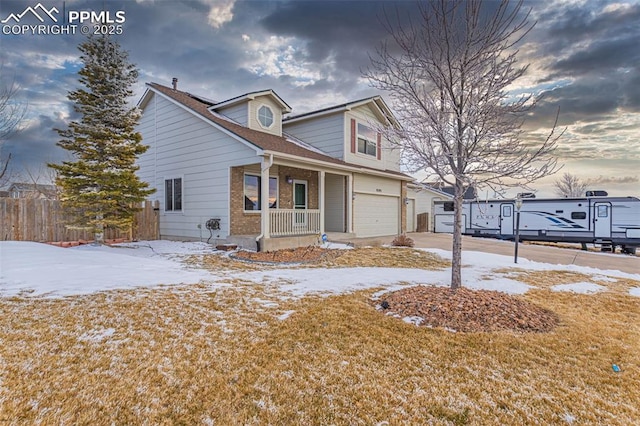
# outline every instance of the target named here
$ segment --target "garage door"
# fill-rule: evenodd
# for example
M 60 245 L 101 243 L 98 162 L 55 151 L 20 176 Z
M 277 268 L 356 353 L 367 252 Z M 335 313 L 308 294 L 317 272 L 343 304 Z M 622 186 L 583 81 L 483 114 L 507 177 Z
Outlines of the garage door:
M 355 198 L 354 207 L 354 230 L 357 237 L 367 237 L 397 235 L 399 226 L 399 197 L 357 193 Z

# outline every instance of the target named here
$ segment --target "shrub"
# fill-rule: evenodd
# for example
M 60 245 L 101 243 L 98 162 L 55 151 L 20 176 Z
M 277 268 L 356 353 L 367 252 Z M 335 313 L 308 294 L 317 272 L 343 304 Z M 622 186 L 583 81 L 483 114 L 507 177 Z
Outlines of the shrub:
M 410 238 L 405 235 L 406 234 L 401 234 L 396 237 L 392 242 L 393 247 L 394 246 L 403 247 L 414 247 L 414 241 Z

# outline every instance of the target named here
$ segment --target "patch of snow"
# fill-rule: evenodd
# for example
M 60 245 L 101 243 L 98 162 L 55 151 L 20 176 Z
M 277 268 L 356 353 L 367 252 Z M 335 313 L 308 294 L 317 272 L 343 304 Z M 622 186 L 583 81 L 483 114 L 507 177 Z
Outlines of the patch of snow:
M 79 340 L 84 341 L 95 342 L 99 342 L 106 338 L 111 337 L 115 332 L 115 328 L 106 328 L 108 329 L 96 330 L 91 330 L 85 333 L 78 338 Z
M 499 291 L 508 294 L 524 294 L 532 287 L 517 280 L 510 279 L 496 275 L 494 279 L 471 282 L 462 278 L 465 282 L 463 286 L 470 289 L 477 290 L 482 290 Z
M 117 244 L 114 247 L 130 248 L 135 249 L 142 253 L 146 253 L 150 252 L 154 255 L 183 255 L 204 254 L 208 254 L 216 251 L 213 246 L 204 242 L 186 242 L 162 240 L 155 240 L 153 241 L 140 241 L 128 243 Z
M 608 283 L 616 283 L 618 280 L 615 278 L 602 275 L 593 275 L 592 278 L 593 280 Z
M 327 242 L 320 245 L 321 248 L 330 249 L 349 250 L 354 249 L 354 247 L 347 244 L 331 242 Z
M 290 317 L 290 316 L 297 311 L 294 310 L 288 310 L 290 311 L 286 311 L 282 314 L 277 317 L 278 320 L 283 321 Z
M 572 292 L 582 294 L 587 294 L 600 292 L 606 290 L 606 287 L 596 284 L 589 282 L 581 282 L 577 283 L 565 284 L 553 286 L 551 288 L 552 291 L 561 292 L 561 291 L 568 292 Z
M 573 424 L 576 419 L 576 418 L 568 413 L 565 413 L 563 417 L 564 421 L 568 423 L 569 424 Z
M 141 252 L 117 247 L 84 245 L 74 248 L 62 248 L 34 242 L 0 241 L 0 296 L 8 297 L 19 295 L 56 297 L 94 293 L 101 291 L 149 286 L 179 284 L 191 284 L 214 278 L 212 274 L 203 270 L 187 269 L 178 262 L 155 254 L 150 250 Z M 154 242 L 153 248 L 165 253 L 169 250 L 167 242 Z M 192 252 L 194 246 L 174 246 L 175 251 Z M 203 249 L 197 246 L 197 250 Z
M 271 283 L 277 286 L 282 290 L 296 297 L 303 297 L 308 294 L 328 295 L 355 291 L 383 286 L 387 288 L 376 295 L 406 287 L 408 285 L 439 285 L 446 286 L 450 277 L 450 271 L 446 269 L 437 271 L 431 271 L 420 269 L 402 268 L 366 267 L 355 268 L 309 269 L 282 269 L 246 272 L 234 274 L 234 278 L 261 283 Z M 500 291 L 510 294 L 523 294 L 531 287 L 520 282 L 499 276 L 492 280 L 480 279 L 491 270 L 484 267 L 466 268 L 463 273 L 464 286 L 470 288 Z
M 192 254 L 217 253 L 209 244 L 198 242 L 149 241 L 121 244 L 115 247 L 87 245 L 73 248 L 61 248 L 39 243 L 8 241 L 1 241 L 0 246 L 0 297 L 10 297 L 15 295 L 57 297 L 86 294 L 110 290 L 162 285 L 187 284 L 206 282 L 209 289 L 230 287 L 229 280 L 238 279 L 261 284 L 271 284 L 278 289 L 278 300 L 301 297 L 309 294 L 328 295 L 384 287 L 377 295 L 412 285 L 449 285 L 450 269 L 431 271 L 420 269 L 384 267 L 352 268 L 333 268 L 269 269 L 261 271 L 212 272 L 184 266 L 178 258 Z M 508 273 L 495 273 L 496 269 L 517 267 L 524 270 L 563 270 L 577 272 L 593 276 L 596 281 L 603 283 L 614 281 L 613 277 L 640 280 L 640 274 L 630 274 L 617 271 L 606 271 L 572 265 L 551 265 L 522 259 L 514 266 L 512 257 L 468 251 L 463 253 L 463 286 L 474 289 L 494 290 L 512 294 L 522 294 L 531 287 L 516 280 Z M 598 292 L 606 287 L 591 283 L 576 283 L 567 288 L 571 291 Z M 422 249 L 447 259 L 451 259 L 451 253 L 445 250 Z M 328 248 L 350 248 L 349 246 L 327 243 Z M 264 301 L 265 307 L 276 307 L 277 301 Z M 631 289 L 630 294 L 640 297 L 640 289 Z M 566 287 L 559 286 L 560 292 Z
M 235 278 L 258 283 L 271 283 L 278 286 L 280 290 L 289 293 L 294 296 L 303 297 L 308 294 L 328 295 L 355 291 L 382 286 L 396 285 L 400 281 L 418 284 L 425 282 L 430 282 L 445 275 L 447 271 L 427 271 L 419 269 L 409 269 L 366 267 L 357 268 L 307 269 L 282 269 L 245 272 L 234 274 Z
M 419 326 L 423 321 L 424 323 L 424 318 L 417 316 L 409 316 L 401 318 L 403 319 L 401 320 L 406 323 L 413 324 L 417 326 Z
M 252 300 L 257 303 L 267 308 L 276 308 L 279 306 L 278 303 L 275 302 L 271 300 L 269 300 L 258 298 L 253 298 Z
M 640 297 L 640 287 L 634 287 L 636 288 L 632 288 L 629 290 L 629 294 L 633 296 Z

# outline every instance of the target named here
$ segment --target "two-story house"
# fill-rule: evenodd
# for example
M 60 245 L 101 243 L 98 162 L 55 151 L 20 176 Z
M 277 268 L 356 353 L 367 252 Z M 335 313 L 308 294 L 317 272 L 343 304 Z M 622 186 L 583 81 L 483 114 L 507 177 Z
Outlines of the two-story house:
M 173 88 L 151 82 L 139 103 L 143 113 L 138 128 L 150 149 L 138 159 L 140 178 L 158 190 L 152 197 L 160 201 L 160 233 L 162 238 L 188 240 L 213 238 L 216 243 L 235 243 L 250 249 L 268 250 L 312 244 L 324 233 L 339 233 L 354 237 L 397 235 L 406 229 L 406 184 L 413 179 L 400 172 L 400 153 L 375 129 L 398 125 L 391 112 L 379 96 L 299 115 L 290 115 L 291 107 L 272 90 L 250 93 L 220 102 L 178 90 L 175 78 Z

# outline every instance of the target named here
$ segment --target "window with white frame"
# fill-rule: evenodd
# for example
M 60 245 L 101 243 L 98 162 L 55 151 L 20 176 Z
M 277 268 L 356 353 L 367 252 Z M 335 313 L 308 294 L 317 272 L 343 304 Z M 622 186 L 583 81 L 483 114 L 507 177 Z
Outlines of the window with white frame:
M 174 178 L 170 179 L 165 179 L 165 211 L 182 211 L 182 195 L 183 191 L 182 184 L 182 178 Z
M 373 156 L 377 156 L 377 135 L 376 131 L 365 125 L 358 123 L 357 128 L 357 148 L 358 152 L 364 154 Z
M 261 196 L 260 192 L 261 184 L 261 177 L 257 175 L 244 174 L 244 211 L 261 211 Z M 269 177 L 269 208 L 277 208 L 278 181 L 277 177 Z
M 274 121 L 274 115 L 270 107 L 263 105 L 258 110 L 258 120 L 261 126 L 265 128 L 271 127 Z

